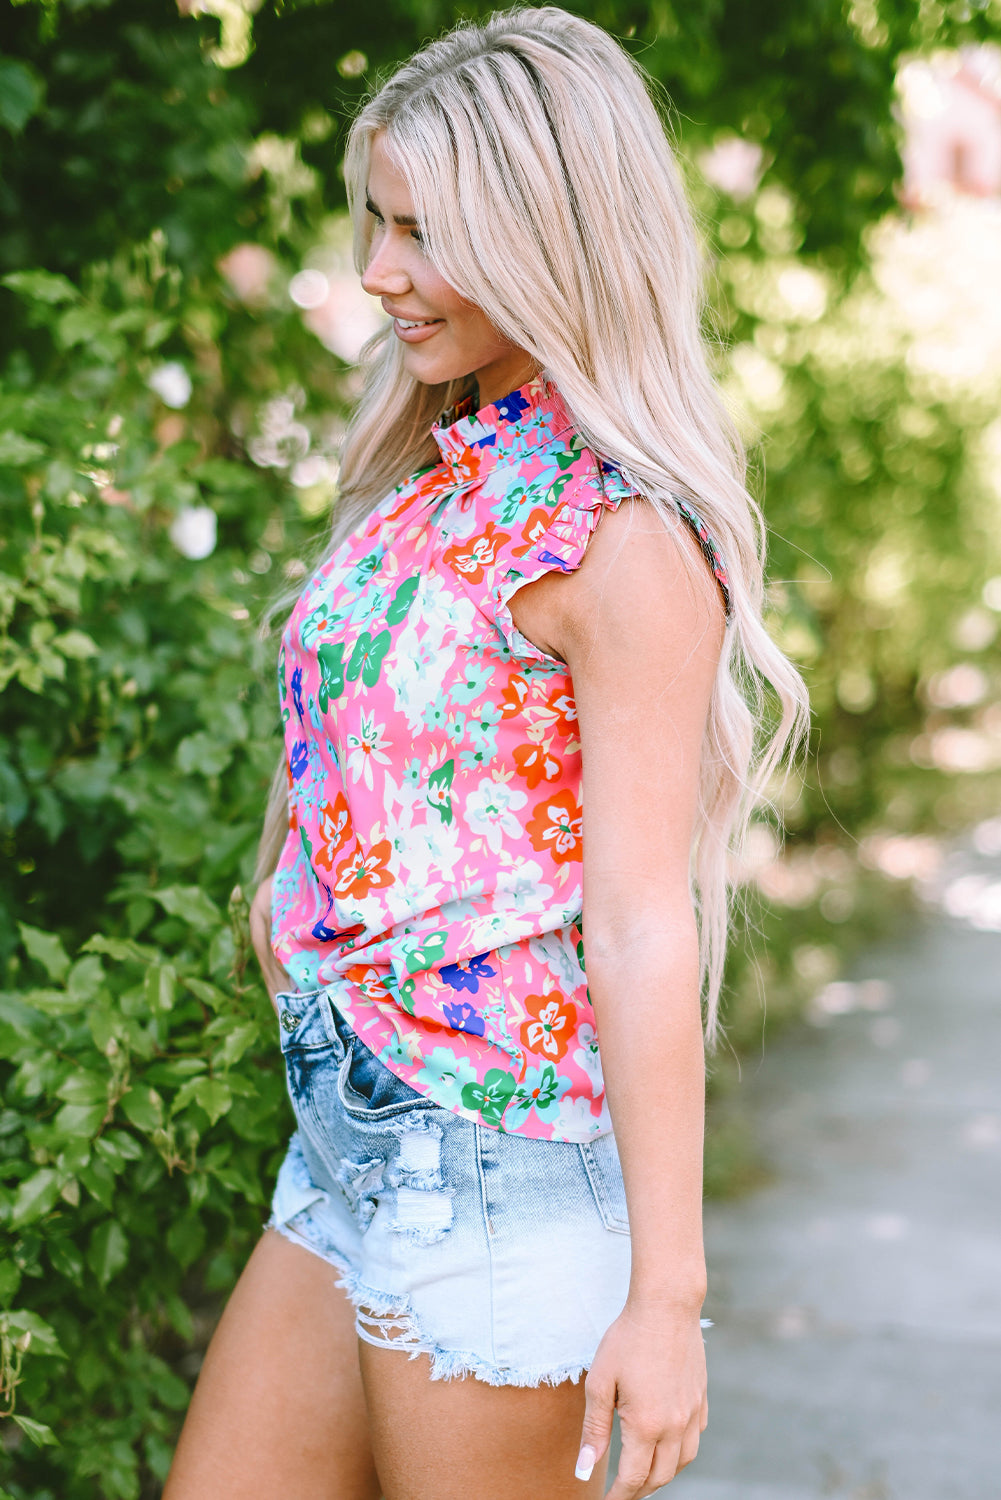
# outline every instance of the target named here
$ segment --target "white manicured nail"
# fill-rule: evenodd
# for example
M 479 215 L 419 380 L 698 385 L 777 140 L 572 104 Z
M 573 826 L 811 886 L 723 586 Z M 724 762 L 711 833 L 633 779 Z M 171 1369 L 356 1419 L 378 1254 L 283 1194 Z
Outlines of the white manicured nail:
M 583 1481 L 590 1480 L 597 1458 L 596 1452 L 589 1445 L 583 1445 L 579 1453 L 575 1469 L 575 1477 Z

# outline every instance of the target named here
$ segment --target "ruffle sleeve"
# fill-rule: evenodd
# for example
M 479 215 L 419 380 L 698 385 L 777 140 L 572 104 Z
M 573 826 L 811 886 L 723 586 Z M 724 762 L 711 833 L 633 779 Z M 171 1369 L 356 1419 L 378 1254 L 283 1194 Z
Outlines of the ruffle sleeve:
M 637 498 L 641 492 L 610 461 L 593 461 L 588 471 L 567 482 L 553 507 L 535 506 L 513 536 L 498 561 L 493 592 L 498 626 L 512 654 L 519 660 L 547 663 L 554 661 L 524 637 L 514 624 L 509 602 L 521 588 L 550 572 L 571 573 L 580 567 L 589 542 L 605 509 L 614 511 L 624 499 Z M 721 550 L 692 505 L 673 496 L 678 514 L 691 529 L 719 586 L 728 624 L 733 612 L 728 576 Z

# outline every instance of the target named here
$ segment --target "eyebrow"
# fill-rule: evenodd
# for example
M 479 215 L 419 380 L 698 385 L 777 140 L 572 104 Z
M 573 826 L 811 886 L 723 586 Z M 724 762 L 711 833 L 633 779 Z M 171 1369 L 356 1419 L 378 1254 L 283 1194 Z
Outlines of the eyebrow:
M 400 215 L 393 215 L 393 222 L 399 226 L 415 228 L 418 227 L 418 220 L 412 216 Z M 366 207 L 367 211 L 380 218 L 384 218 L 384 216 L 374 203 L 369 194 L 366 194 Z

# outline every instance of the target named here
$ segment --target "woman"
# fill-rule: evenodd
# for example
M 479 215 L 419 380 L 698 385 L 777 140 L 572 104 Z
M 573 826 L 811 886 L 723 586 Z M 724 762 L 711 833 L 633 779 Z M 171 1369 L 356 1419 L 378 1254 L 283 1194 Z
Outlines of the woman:
M 283 638 L 279 674 L 287 753 L 262 844 L 262 882 L 253 911 L 255 942 L 275 1005 L 298 1127 L 277 1182 L 271 1222 L 232 1297 L 208 1353 L 168 1484 L 167 1499 L 292 1496 L 299 1500 L 515 1500 L 603 1494 L 613 1408 L 621 1414 L 622 1452 L 612 1500 L 649 1495 L 693 1459 L 708 1414 L 700 1311 L 706 1287 L 700 1220 L 705 1034 L 713 1040 L 726 933 L 728 870 L 757 793 L 805 722 L 802 683 L 761 627 L 761 528 L 700 344 L 697 245 L 670 149 L 638 68 L 599 27 L 549 7 L 508 11 L 429 45 L 393 76 L 355 120 L 345 166 L 363 284 L 393 320 L 368 348 L 365 392 L 345 445 L 333 548 L 298 600 Z

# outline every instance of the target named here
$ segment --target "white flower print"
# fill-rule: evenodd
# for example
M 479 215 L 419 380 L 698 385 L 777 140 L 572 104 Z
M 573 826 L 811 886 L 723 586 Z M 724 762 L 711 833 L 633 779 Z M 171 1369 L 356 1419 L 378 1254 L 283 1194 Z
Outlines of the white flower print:
M 466 820 L 471 830 L 484 836 L 492 852 L 499 853 L 505 836 L 517 840 L 522 832 L 521 824 L 514 814 L 528 802 L 526 793 L 504 782 L 486 776 L 468 796 L 465 804 Z
M 607 1129 L 607 1122 L 592 1113 L 590 1101 L 584 1098 L 561 1100 L 557 1117 L 552 1123 L 552 1138 L 578 1142 Z
M 541 866 L 536 861 L 522 860 L 512 868 L 499 870 L 496 879 L 497 900 L 495 904 L 500 909 L 513 909 L 519 912 L 544 912 L 553 895 L 553 887 L 543 882 Z
M 353 778 L 362 780 L 368 789 L 373 789 L 372 765 L 374 761 L 387 766 L 391 758 L 383 752 L 393 743 L 385 738 L 385 726 L 374 724 L 374 714 L 362 713 L 358 733 L 346 736 L 349 749 L 347 759 Z
M 578 1039 L 581 1045 L 573 1053 L 574 1059 L 589 1078 L 596 1098 L 603 1093 L 603 1073 L 595 1028 L 586 1022 L 578 1028 Z

